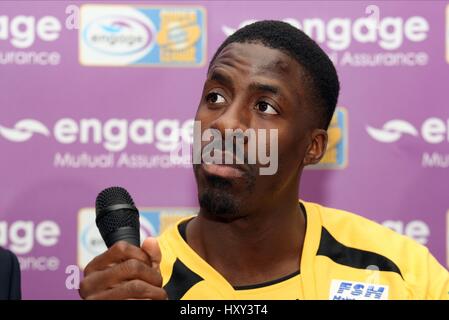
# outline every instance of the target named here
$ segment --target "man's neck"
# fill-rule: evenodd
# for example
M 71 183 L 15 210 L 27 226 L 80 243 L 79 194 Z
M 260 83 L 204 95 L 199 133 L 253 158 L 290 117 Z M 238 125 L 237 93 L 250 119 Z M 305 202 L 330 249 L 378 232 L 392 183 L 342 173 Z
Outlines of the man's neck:
M 224 222 L 211 219 L 201 213 L 189 223 L 187 230 L 187 239 L 189 244 L 197 253 L 234 286 L 255 284 L 272 280 L 288 275 L 299 270 L 302 249 L 305 236 L 305 218 L 296 198 L 295 201 L 283 202 L 283 206 L 265 207 L 263 210 L 229 222 Z

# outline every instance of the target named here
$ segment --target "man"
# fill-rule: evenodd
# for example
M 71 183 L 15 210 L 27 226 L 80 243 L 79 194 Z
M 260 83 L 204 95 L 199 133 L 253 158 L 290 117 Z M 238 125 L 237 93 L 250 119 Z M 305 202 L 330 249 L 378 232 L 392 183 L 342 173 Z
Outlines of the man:
M 318 45 L 301 31 L 285 23 L 274 21 L 262 21 L 242 28 L 228 38 L 217 51 L 210 64 L 196 118 L 201 124 L 202 130 L 213 129 L 225 135 L 225 129 L 276 129 L 278 136 L 278 167 L 275 175 L 259 175 L 260 164 L 223 165 L 207 163 L 195 164 L 194 169 L 197 182 L 200 211 L 197 217 L 182 220 L 158 239 L 148 238 L 140 249 L 120 242 L 92 261 L 86 268 L 80 291 L 81 297 L 88 299 L 123 299 L 127 298 L 178 299 L 444 299 L 449 297 L 449 274 L 430 254 L 426 248 L 409 239 L 364 218 L 345 212 L 298 200 L 301 174 L 305 166 L 318 163 L 324 154 L 328 138 L 326 133 L 336 105 L 339 91 L 339 82 L 334 66 Z
M 0 300 L 21 300 L 21 282 L 20 269 L 19 264 L 17 258 L 11 251 L 4 249 L 0 247 Z

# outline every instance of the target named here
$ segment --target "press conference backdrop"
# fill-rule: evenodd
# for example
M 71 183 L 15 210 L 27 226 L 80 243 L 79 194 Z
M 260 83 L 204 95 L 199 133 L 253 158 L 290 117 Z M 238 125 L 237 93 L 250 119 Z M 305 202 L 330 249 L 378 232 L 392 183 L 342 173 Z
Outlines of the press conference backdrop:
M 209 60 L 221 42 L 238 28 L 255 20 L 276 19 L 288 22 L 310 34 L 329 55 L 338 69 L 342 88 L 337 111 L 329 130 L 330 144 L 327 155 L 317 167 L 306 171 L 302 179 L 301 198 L 354 212 L 381 223 L 426 245 L 442 264 L 448 265 L 449 165 L 449 6 L 443 1 L 404 2 L 322 1 L 316 2 L 272 1 L 156 2 L 117 3 L 106 1 L 96 3 L 68 1 L 0 1 L 0 245 L 16 252 L 21 262 L 24 299 L 78 299 L 77 286 L 81 269 L 105 248 L 93 221 L 95 196 L 105 187 L 120 185 L 129 190 L 141 211 L 142 236 L 156 235 L 182 216 L 196 213 L 196 188 L 188 153 L 194 115 L 198 104 Z

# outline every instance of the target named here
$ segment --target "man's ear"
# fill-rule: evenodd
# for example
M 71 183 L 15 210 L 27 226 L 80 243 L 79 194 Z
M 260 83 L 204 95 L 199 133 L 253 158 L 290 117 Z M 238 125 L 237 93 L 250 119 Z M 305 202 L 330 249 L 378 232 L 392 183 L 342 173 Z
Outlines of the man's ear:
M 325 153 L 327 147 L 328 139 L 327 131 L 323 129 L 314 129 L 311 135 L 311 140 L 309 144 L 304 158 L 304 163 L 303 161 L 304 166 L 316 164 L 321 160 Z

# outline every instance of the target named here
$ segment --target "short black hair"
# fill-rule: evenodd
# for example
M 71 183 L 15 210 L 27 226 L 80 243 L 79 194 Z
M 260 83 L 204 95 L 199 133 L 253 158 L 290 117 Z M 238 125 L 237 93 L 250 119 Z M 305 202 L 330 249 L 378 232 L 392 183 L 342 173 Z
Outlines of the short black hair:
M 298 62 L 305 72 L 305 79 L 308 83 L 317 102 L 318 120 L 318 126 L 327 129 L 334 113 L 338 98 L 340 87 L 338 76 L 335 68 L 328 56 L 319 46 L 319 45 L 302 31 L 285 22 L 270 20 L 265 20 L 250 24 L 238 30 L 227 38 L 217 50 L 210 63 L 209 68 L 223 49 L 227 46 L 233 43 L 259 43 L 267 47 L 280 50 L 294 59 Z

